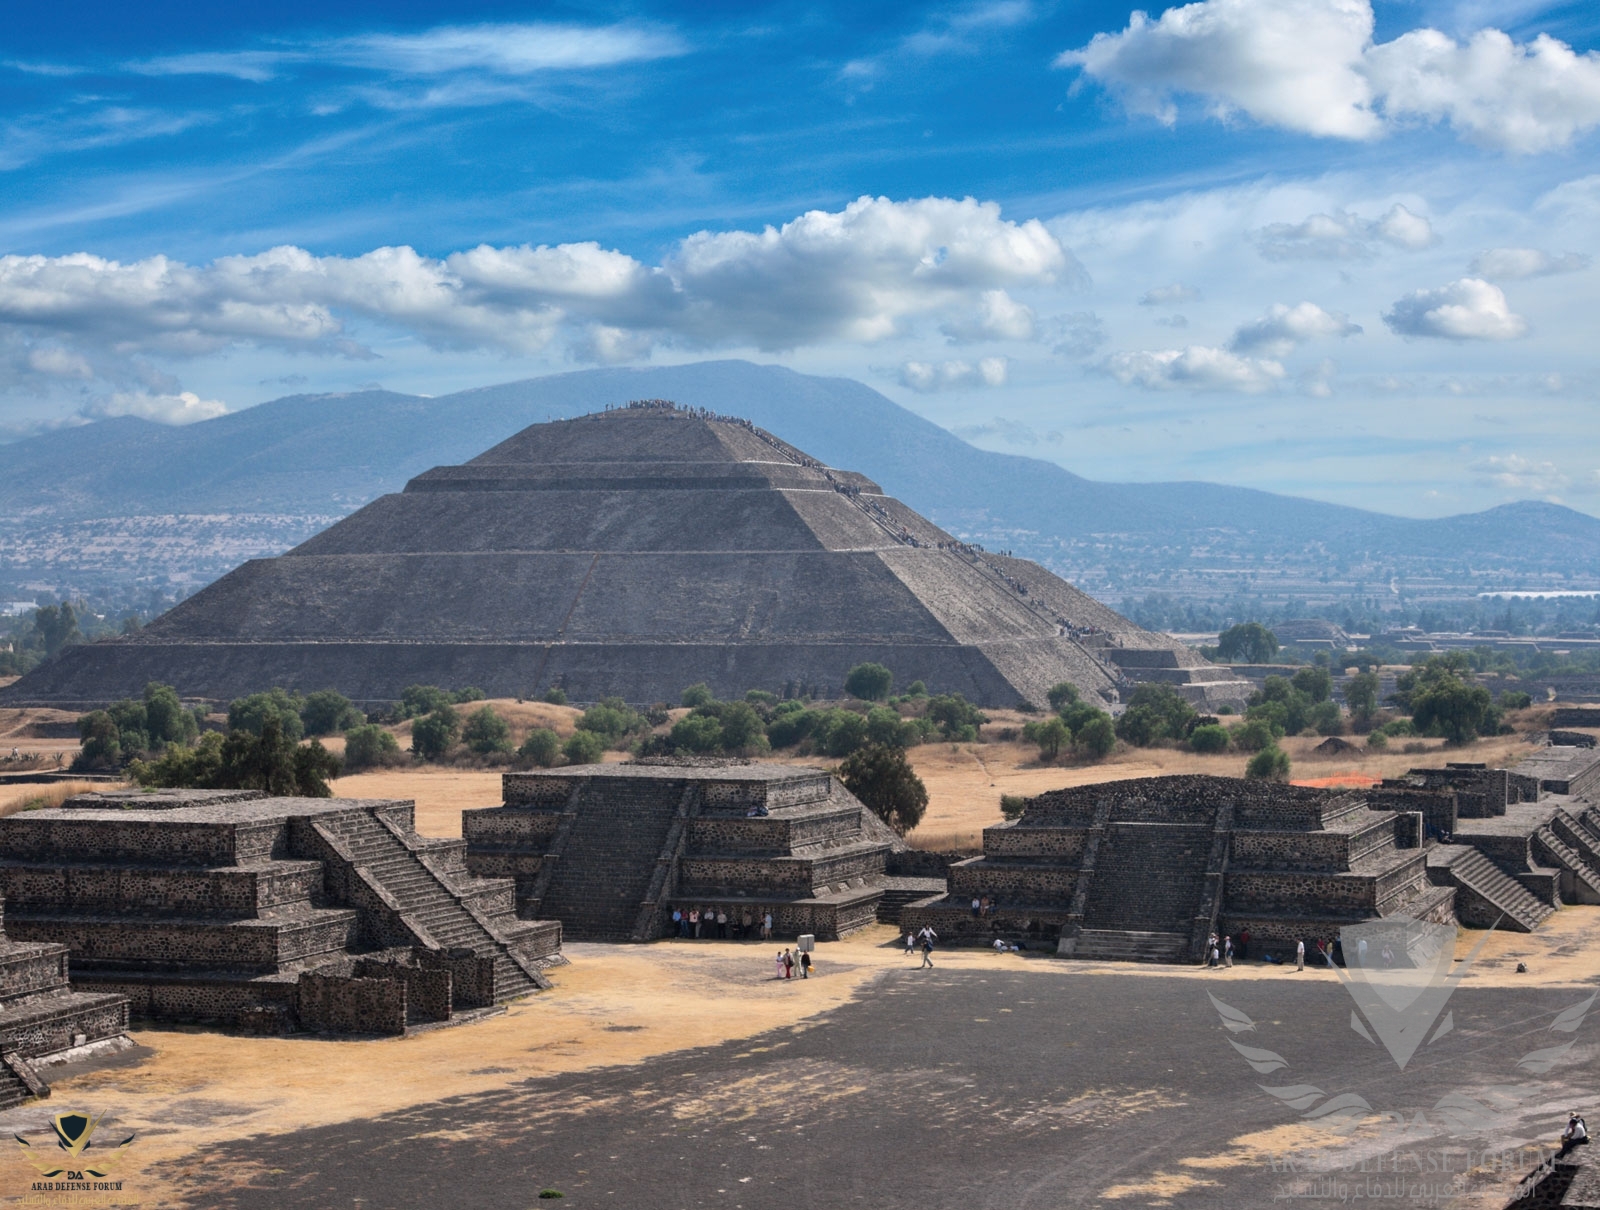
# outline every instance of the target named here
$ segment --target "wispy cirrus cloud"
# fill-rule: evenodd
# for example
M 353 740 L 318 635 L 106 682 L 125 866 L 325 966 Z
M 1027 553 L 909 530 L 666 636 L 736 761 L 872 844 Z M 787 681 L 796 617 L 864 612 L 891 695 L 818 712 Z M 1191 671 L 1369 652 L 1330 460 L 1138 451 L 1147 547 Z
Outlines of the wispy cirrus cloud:
M 516 77 L 554 71 L 592 69 L 687 54 L 689 47 L 682 37 L 670 29 L 639 25 L 586 26 L 554 23 L 506 23 L 438 27 L 415 33 L 372 33 L 325 41 L 287 42 L 264 48 L 175 54 L 127 62 L 123 67 L 139 74 L 165 76 L 202 75 L 228 76 L 254 82 L 267 82 L 293 66 L 340 67 L 408 76 L 429 77 L 469 71 Z

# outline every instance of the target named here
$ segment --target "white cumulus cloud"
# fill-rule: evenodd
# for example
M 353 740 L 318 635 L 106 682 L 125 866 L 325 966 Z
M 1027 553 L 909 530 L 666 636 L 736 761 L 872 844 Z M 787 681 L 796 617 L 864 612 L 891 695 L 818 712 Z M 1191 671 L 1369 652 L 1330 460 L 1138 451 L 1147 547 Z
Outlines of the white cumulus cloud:
M 940 362 L 906 361 L 900 368 L 898 378 L 903 385 L 922 394 L 951 389 L 967 389 L 985 386 L 1003 386 L 1007 378 L 1008 364 L 1004 357 L 982 358 L 975 363 L 959 359 Z
M 1373 43 L 1374 14 L 1369 0 L 1203 0 L 1164 11 L 1157 20 L 1135 11 L 1123 31 L 1097 34 L 1085 47 L 1059 55 L 1057 65 L 1075 68 L 1115 91 L 1129 109 L 1171 124 L 1177 120 L 1176 94 L 1204 97 L 1213 115 L 1225 118 L 1241 112 L 1264 124 L 1313 135 L 1358 140 L 1379 137 L 1388 126 L 1411 121 L 1444 122 L 1468 139 L 1514 152 L 1539 152 L 1563 146 L 1600 123 L 1600 53 L 1580 53 L 1546 34 L 1521 45 L 1499 30 L 1483 29 L 1461 43 L 1436 29 L 1417 29 L 1386 43 Z
M 1152 288 L 1140 297 L 1138 301 L 1139 305 L 1153 307 L 1182 305 L 1199 299 L 1202 295 L 1198 289 L 1182 283 L 1174 283 L 1166 286 Z
M 82 414 L 99 418 L 121 416 L 134 416 L 167 424 L 182 425 L 213 418 L 228 413 L 227 405 L 220 401 L 202 399 L 193 392 L 184 391 L 173 394 L 156 394 L 140 392 L 116 392 L 86 407 Z
M 1362 328 L 1342 313 L 1330 312 L 1311 302 L 1302 302 L 1292 307 L 1284 304 L 1275 304 L 1260 318 L 1237 329 L 1228 346 L 1232 352 L 1258 354 L 1276 358 L 1286 356 L 1302 343 L 1325 337 L 1346 337 L 1362 333 Z
M 1284 367 L 1275 360 L 1241 356 L 1224 349 L 1202 346 L 1191 346 L 1181 349 L 1113 353 L 1100 367 L 1123 385 L 1155 390 L 1182 388 L 1201 390 L 1257 393 L 1270 389 L 1285 377 Z
M 1475 276 L 1495 280 L 1514 280 L 1579 271 L 1588 267 L 1591 262 L 1587 255 L 1569 252 L 1557 257 L 1535 248 L 1493 248 L 1479 254 L 1470 265 L 1470 270 Z
M 1031 308 L 1014 300 L 1002 289 L 983 291 L 976 311 L 943 324 L 941 330 L 954 341 L 1004 340 L 1029 341 L 1036 336 L 1036 317 Z
M 1550 494 L 1561 491 L 1568 486 L 1571 479 L 1551 461 L 1530 459 L 1515 453 L 1482 458 L 1469 465 L 1469 470 L 1502 489 Z
M 1438 288 L 1417 290 L 1397 300 L 1383 318 L 1386 325 L 1398 335 L 1445 338 L 1458 341 L 1515 339 L 1526 334 L 1528 325 L 1522 317 L 1512 312 L 1502 289 L 1478 278 L 1463 278 Z

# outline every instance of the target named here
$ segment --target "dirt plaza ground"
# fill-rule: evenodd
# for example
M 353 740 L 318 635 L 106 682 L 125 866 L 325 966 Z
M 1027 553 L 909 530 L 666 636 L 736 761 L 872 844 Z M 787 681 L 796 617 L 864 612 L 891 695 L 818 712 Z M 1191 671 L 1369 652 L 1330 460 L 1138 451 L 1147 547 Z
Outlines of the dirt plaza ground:
M 933 970 L 920 969 L 884 927 L 821 948 L 812 981 L 775 981 L 769 947 L 758 943 L 670 941 L 649 946 L 574 945 L 554 988 L 494 1019 L 399 1039 L 248 1038 L 187 1029 L 135 1030 L 136 1051 L 55 1073 L 51 1100 L 0 1114 L 0 1130 L 40 1141 L 53 1114 L 76 1109 L 107 1115 L 101 1128 L 115 1143 L 132 1133 L 118 1194 L 78 1204 L 257 1208 L 522 1207 L 558 1190 L 562 1206 L 783 1208 L 796 1206 L 981 1207 L 1260 1206 L 1278 1200 L 1345 1205 L 1356 1181 L 1370 1202 L 1403 1186 L 1408 1204 L 1493 1206 L 1554 1139 L 1569 1106 L 1594 1104 L 1597 1018 L 1570 1035 L 1550 1032 L 1557 1013 L 1591 994 L 1600 972 L 1600 908 L 1568 908 L 1536 935 L 1494 934 L 1449 1004 L 1454 1030 L 1398 1071 L 1385 1051 L 1351 1032 L 1351 1001 L 1332 972 L 1252 965 L 1221 971 L 1084 963 L 983 951 L 935 951 Z M 1370 1120 L 1341 1136 L 1283 1100 L 1283 1088 L 1360 1095 L 1389 1122 Z M 1263 1078 L 1232 1048 L 1211 995 L 1257 1023 L 1244 1041 L 1282 1056 L 1289 1067 Z M 1487 1129 L 1462 1129 L 1449 1107 L 1518 1084 L 1523 1096 Z M 19 1203 L 36 1177 L 19 1147 L 0 1166 L 0 1198 Z M 1564 1063 L 1535 1078 L 1515 1065 L 1528 1051 L 1573 1039 Z M 1457 948 L 1463 958 L 1483 934 L 1465 932 Z

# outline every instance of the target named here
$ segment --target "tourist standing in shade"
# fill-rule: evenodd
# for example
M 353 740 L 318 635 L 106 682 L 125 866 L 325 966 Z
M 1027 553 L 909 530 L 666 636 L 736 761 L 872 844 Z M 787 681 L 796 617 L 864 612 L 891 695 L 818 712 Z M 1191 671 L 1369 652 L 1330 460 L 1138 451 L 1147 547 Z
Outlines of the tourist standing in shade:
M 676 935 L 680 937 L 684 936 L 683 919 L 683 915 L 681 909 L 675 908 L 672 913 L 673 930 Z
M 773 929 L 773 918 L 771 912 L 768 911 L 763 914 L 763 937 L 767 940 L 771 940 Z
M 700 913 L 698 907 L 690 909 L 689 916 L 689 920 L 692 934 L 697 940 L 700 936 Z
M 1233 968 L 1234 946 L 1231 935 L 1224 936 L 1223 949 L 1223 963 L 1226 968 Z

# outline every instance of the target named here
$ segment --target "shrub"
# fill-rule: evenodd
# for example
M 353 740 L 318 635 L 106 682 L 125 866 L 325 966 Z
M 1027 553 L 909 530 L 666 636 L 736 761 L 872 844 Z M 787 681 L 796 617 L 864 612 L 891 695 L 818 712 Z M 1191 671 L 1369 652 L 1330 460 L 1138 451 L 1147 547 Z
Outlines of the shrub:
M 396 713 L 402 719 L 426 715 L 453 704 L 450 694 L 438 687 L 431 685 L 414 684 L 403 688 L 399 706 Z
M 277 719 L 284 737 L 297 742 L 305 732 L 299 712 L 304 700 L 297 695 L 292 695 L 276 687 L 267 692 L 254 694 L 232 701 L 228 711 L 229 731 L 242 730 L 258 735 L 262 734 L 266 722 L 270 719 Z
M 841 708 L 835 708 L 824 713 L 813 733 L 818 745 L 828 756 L 846 757 L 868 743 L 867 721 L 863 716 Z
M 483 754 L 510 752 L 512 748 L 510 725 L 492 706 L 484 706 L 470 715 L 462 728 L 461 739 L 472 752 Z
M 1067 707 L 1080 702 L 1080 696 L 1076 687 L 1069 682 L 1059 682 L 1051 687 L 1047 693 L 1047 699 L 1052 710 L 1059 712 Z
M 1071 744 L 1073 737 L 1072 732 L 1060 717 L 1053 717 L 1043 721 L 1026 723 L 1022 730 L 1023 738 L 1039 747 L 1040 760 L 1051 761 L 1057 758 L 1063 748 Z
M 485 700 L 486 694 L 482 689 L 474 687 L 469 687 L 454 691 L 450 696 L 451 703 L 458 704 Z
M 744 700 L 754 706 L 772 708 L 778 701 L 777 695 L 769 691 L 758 689 L 751 689 L 746 692 Z
M 1230 737 L 1227 729 L 1217 724 L 1207 724 L 1195 728 L 1190 734 L 1188 743 L 1196 753 L 1212 754 L 1226 752 L 1230 745 Z
M 903 721 L 898 712 L 888 707 L 880 706 L 871 709 L 866 716 L 868 742 L 893 746 L 906 746 L 903 741 Z
M 671 729 L 670 738 L 675 747 L 698 753 L 711 753 L 720 751 L 723 745 L 723 730 L 719 721 L 714 715 L 693 713 L 678 720 Z
M 1026 809 L 1027 800 L 1023 795 L 1002 794 L 1000 800 L 1001 811 L 1004 817 L 1009 820 L 1014 820 L 1020 818 Z
M 605 746 L 600 736 L 593 732 L 580 730 L 575 732 L 566 742 L 563 747 L 563 754 L 569 763 L 575 765 L 595 764 L 601 761 Z
M 398 764 L 402 758 L 397 740 L 391 732 L 374 724 L 364 724 L 350 728 L 345 735 L 344 763 L 346 770 L 352 771 L 381 766 Z
M 680 701 L 682 706 L 693 708 L 710 704 L 716 698 L 705 682 L 699 682 L 686 688 L 681 692 Z
M 528 733 L 518 751 L 519 757 L 537 766 L 547 768 L 554 766 L 560 758 L 561 746 L 559 738 L 555 732 L 547 728 L 536 728 Z
M 1093 717 L 1084 722 L 1074 733 L 1074 745 L 1078 751 L 1096 759 L 1103 758 L 1112 751 L 1116 743 L 1116 735 L 1110 716 L 1104 712 L 1096 711 Z
M 1266 720 L 1258 718 L 1249 720 L 1241 726 L 1233 730 L 1231 737 L 1234 744 L 1239 750 L 1247 752 L 1258 752 L 1270 747 L 1275 746 L 1278 734 Z
M 120 767 L 123 755 L 120 743 L 120 730 L 108 711 L 100 710 L 81 716 L 78 721 L 81 750 L 71 765 L 74 771 L 114 769 Z
M 568 701 L 567 693 L 558 686 L 552 686 L 544 695 L 543 699 L 547 704 L 562 705 L 566 705 Z
M 795 746 L 812 733 L 821 712 L 807 709 L 797 701 L 784 702 L 775 712 L 766 729 L 769 742 L 773 748 L 786 748 Z
M 1513 690 L 1504 690 L 1498 695 L 1497 704 L 1503 710 L 1516 710 L 1528 708 L 1532 702 L 1531 696 L 1528 692 Z
M 1246 778 L 1283 782 L 1288 780 L 1290 772 L 1290 761 L 1288 755 L 1274 744 L 1259 751 L 1251 758 L 1246 767 Z
M 459 721 L 455 711 L 449 705 L 444 705 L 413 723 L 412 750 L 419 758 L 426 760 L 437 760 L 443 757 L 454 745 L 459 735 Z
M 586 710 L 577 723 L 578 729 L 595 733 L 603 738 L 607 745 L 616 743 L 632 733 L 649 729 L 645 719 L 619 698 L 607 698 Z
M 306 696 L 300 708 L 300 715 L 306 735 L 316 736 L 335 734 L 365 723 L 365 716 L 343 695 L 334 690 L 329 689 L 314 692 Z
M 1154 683 L 1139 686 L 1129 698 L 1128 708 L 1116 722 L 1115 732 L 1118 737 L 1136 746 L 1148 746 L 1162 739 L 1184 740 L 1199 716 L 1193 707 L 1170 686 Z
M 846 692 L 859 699 L 867 701 L 881 701 L 889 696 L 893 682 L 893 674 L 889 669 L 879 664 L 869 662 L 855 665 L 846 675 L 844 685 Z
M 936 726 L 944 739 L 954 741 L 970 741 L 978 739 L 978 728 L 988 721 L 987 717 L 959 693 L 935 696 L 929 700 L 924 716 Z
M 925 697 L 929 694 L 924 682 L 920 680 L 915 680 L 906 688 L 906 697 L 915 698 Z
M 1368 736 L 1366 742 L 1368 748 L 1374 751 L 1384 751 L 1388 746 L 1388 737 L 1381 729 L 1372 731 Z
M 742 701 L 716 704 L 715 715 L 721 731 L 721 746 L 725 751 L 738 753 L 752 753 L 766 750 L 769 746 L 765 732 L 763 720 L 751 704 Z
M 1318 734 L 1325 737 L 1341 735 L 1345 731 L 1344 721 L 1337 704 L 1330 700 L 1323 700 L 1314 704 L 1307 713 L 1307 724 Z
M 926 787 L 913 770 L 903 749 L 881 745 L 868 745 L 853 753 L 838 767 L 837 774 L 845 787 L 902 837 L 914 828 L 924 815 L 928 800 Z

